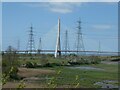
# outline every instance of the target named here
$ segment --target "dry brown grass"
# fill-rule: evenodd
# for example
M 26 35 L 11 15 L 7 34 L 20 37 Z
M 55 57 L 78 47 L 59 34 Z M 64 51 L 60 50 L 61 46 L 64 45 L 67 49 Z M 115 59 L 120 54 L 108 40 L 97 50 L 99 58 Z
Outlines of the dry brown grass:
M 19 68 L 19 70 L 18 75 L 22 77 L 24 77 L 24 79 L 33 79 L 33 81 L 36 80 L 35 76 L 40 75 L 44 75 L 48 74 L 46 75 L 51 74 L 55 74 L 55 71 L 54 70 L 44 69 L 40 69 L 26 68 Z M 37 83 L 29 83 L 31 82 L 23 81 L 25 82 L 25 86 L 27 86 L 24 88 L 40 88 L 45 87 L 45 85 Z M 13 80 L 12 82 L 8 82 L 2 87 L 5 88 L 17 88 L 19 86 L 20 82 L 19 81 L 15 81 L 15 83 Z
M 40 69 L 35 69 L 31 68 L 33 69 L 29 68 L 19 68 L 19 70 L 18 75 L 22 77 L 31 77 L 39 75 L 50 74 L 54 74 L 56 72 L 54 70 Z
M 31 83 L 25 82 L 25 88 L 43 88 L 45 86 L 40 84 L 35 83 Z M 18 88 L 18 87 L 20 83 L 18 82 L 8 82 L 1 88 Z

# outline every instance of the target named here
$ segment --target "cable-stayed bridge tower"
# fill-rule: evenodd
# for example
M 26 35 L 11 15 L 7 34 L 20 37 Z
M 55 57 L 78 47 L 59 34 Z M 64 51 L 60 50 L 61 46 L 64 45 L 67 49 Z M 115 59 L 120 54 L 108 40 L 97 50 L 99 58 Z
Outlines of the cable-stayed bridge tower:
M 58 30 L 57 39 L 55 52 L 55 59 L 57 56 L 61 56 L 61 52 L 60 39 L 60 17 L 58 20 Z
M 42 49 L 42 42 L 40 37 L 39 39 L 38 50 L 38 52 L 39 54 Z

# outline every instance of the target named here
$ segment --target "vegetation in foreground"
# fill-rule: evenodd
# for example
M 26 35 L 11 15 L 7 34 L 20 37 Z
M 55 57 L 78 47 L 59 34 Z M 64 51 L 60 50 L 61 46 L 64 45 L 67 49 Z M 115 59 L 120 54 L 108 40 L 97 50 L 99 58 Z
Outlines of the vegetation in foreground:
M 47 70 L 53 70 L 54 72 L 53 74 L 49 73 L 45 74 L 44 73 L 35 75 L 32 76 L 38 79 L 38 81 L 36 82 L 31 82 L 31 84 L 37 84 L 40 87 L 49 87 L 53 88 L 60 87 L 65 87 L 69 88 L 71 87 L 76 88 L 80 87 L 81 88 L 97 88 L 101 87 L 93 84 L 96 82 L 97 82 L 105 80 L 118 80 L 118 68 L 117 64 L 114 65 L 110 64 L 110 65 L 99 63 L 102 61 L 113 58 L 112 60 L 113 60 L 119 57 L 110 57 L 92 56 L 85 56 L 79 57 L 73 54 L 70 54 L 68 57 L 64 56 L 60 58 L 55 59 L 52 54 L 44 55 L 46 54 L 39 55 L 41 54 L 36 54 L 35 59 L 34 57 L 30 55 L 18 54 L 15 52 L 10 52 L 13 50 L 10 46 L 8 49 L 9 52 L 5 54 L 3 54 L 3 64 L 2 62 L 3 68 L 3 84 L 5 88 L 8 81 L 9 82 L 13 82 L 13 81 L 17 83 L 16 88 L 21 88 L 28 87 L 26 83 L 31 80 L 28 79 L 28 81 L 25 81 L 25 78 L 30 78 L 28 77 L 23 77 L 19 75 L 20 71 L 19 69 L 22 68 L 32 69 L 35 70 L 36 69 L 40 71 L 40 69 Z M 90 70 L 74 69 L 68 68 L 72 66 L 89 66 L 96 67 L 104 69 L 104 71 Z M 119 83 L 115 83 L 116 86 Z M 10 71 L 9 72 L 9 73 L 6 72 Z M 32 72 L 34 73 L 36 71 Z M 36 85 L 32 85 L 34 86 Z

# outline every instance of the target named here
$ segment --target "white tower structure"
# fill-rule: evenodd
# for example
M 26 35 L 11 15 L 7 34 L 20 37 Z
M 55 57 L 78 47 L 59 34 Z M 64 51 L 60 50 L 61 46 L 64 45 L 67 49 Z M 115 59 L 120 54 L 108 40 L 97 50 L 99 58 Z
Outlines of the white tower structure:
M 58 32 L 56 45 L 55 54 L 55 58 L 57 58 L 58 54 L 60 56 L 61 55 L 61 51 L 60 40 L 60 17 L 58 20 Z

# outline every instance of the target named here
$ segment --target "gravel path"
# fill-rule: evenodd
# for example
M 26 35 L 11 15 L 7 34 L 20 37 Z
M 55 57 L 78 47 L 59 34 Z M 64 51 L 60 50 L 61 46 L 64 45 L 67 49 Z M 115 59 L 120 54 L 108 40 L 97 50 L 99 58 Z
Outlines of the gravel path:
M 97 85 L 102 87 L 100 88 L 118 88 L 118 86 L 116 85 L 112 85 L 115 83 L 119 82 L 118 81 L 106 80 L 105 80 L 101 82 L 97 82 L 93 85 Z M 110 83 L 114 83 L 112 84 Z

